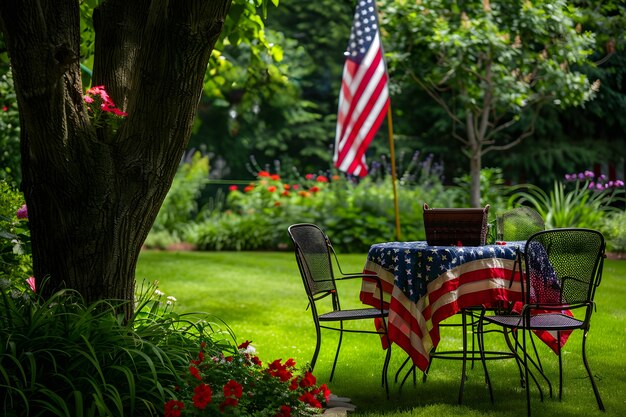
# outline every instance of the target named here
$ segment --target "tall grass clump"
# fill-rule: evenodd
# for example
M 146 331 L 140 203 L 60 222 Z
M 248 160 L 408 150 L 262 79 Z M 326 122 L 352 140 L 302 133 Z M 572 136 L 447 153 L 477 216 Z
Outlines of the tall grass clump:
M 149 285 L 137 299 L 136 314 L 128 321 L 120 312 L 120 302 L 104 301 L 86 304 L 80 295 L 72 290 L 60 290 L 46 300 L 31 292 L 17 298 L 7 290 L 0 291 L 0 413 L 7 417 L 54 416 L 65 417 L 120 416 L 147 416 L 162 415 L 164 402 L 174 395 L 174 387 L 180 383 L 179 374 L 188 364 L 192 353 L 197 351 L 199 340 L 216 340 L 206 348 L 210 351 L 220 352 L 225 342 L 220 340 L 209 322 L 192 314 L 176 315 L 168 304 L 153 296 L 155 285 Z

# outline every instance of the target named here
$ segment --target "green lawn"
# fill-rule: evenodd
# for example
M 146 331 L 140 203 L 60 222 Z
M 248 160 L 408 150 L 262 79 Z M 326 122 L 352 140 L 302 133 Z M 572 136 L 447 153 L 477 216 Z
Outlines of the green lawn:
M 138 284 L 143 279 L 159 281 L 161 290 L 168 296 L 176 297 L 176 312 L 206 312 L 224 321 L 236 334 L 238 341 L 251 340 L 263 361 L 292 358 L 301 366 L 311 359 L 315 342 L 314 327 L 293 252 L 160 252 L 146 251 L 141 254 L 137 270 Z M 427 383 L 407 384 L 401 389 L 392 379 L 406 355 L 400 348 L 394 347 L 390 369 L 391 397 L 388 401 L 380 384 L 380 374 L 384 353 L 375 335 L 354 334 L 345 336 L 334 381 L 327 383 L 335 347 L 334 332 L 326 332 L 315 374 L 320 382 L 326 382 L 335 394 L 352 398 L 359 415 L 380 416 L 526 416 L 524 391 L 520 388 L 515 364 L 511 360 L 488 363 L 495 396 L 495 404 L 491 404 L 484 383 L 482 369 L 479 365 L 468 373 L 463 407 L 456 404 L 460 375 L 460 361 L 434 361 Z M 532 396 L 534 416 L 626 416 L 625 350 L 626 344 L 626 261 L 607 261 L 601 286 L 596 297 L 598 308 L 593 318 L 588 343 L 588 356 L 607 410 L 605 414 L 598 410 L 580 355 L 581 332 L 576 332 L 564 347 L 565 381 L 563 402 L 551 397 L 541 403 L 535 392 Z M 350 282 L 340 287 L 344 307 L 359 306 L 359 282 Z M 362 270 L 366 255 L 340 255 L 341 268 L 349 272 Z M 558 383 L 558 364 L 556 356 L 542 347 L 544 364 L 553 383 Z M 443 329 L 441 347 L 453 348 L 461 344 L 459 331 Z M 500 337 L 487 342 L 492 346 L 501 344 Z

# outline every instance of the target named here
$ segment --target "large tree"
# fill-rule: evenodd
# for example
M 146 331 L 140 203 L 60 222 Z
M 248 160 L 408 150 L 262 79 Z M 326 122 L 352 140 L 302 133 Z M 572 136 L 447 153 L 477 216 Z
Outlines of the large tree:
M 10 58 L 19 108 L 21 129 L 22 187 L 28 208 L 32 240 L 34 274 L 39 283 L 48 276 L 49 282 L 42 290 L 48 293 L 62 287 L 75 288 L 88 301 L 102 299 L 133 300 L 135 268 L 141 247 L 169 188 L 190 135 L 212 51 L 227 20 L 231 0 L 137 0 L 102 0 L 93 10 L 93 26 L 95 33 L 92 85 L 103 85 L 118 108 L 128 114 L 114 130 L 111 123 L 95 123 L 84 102 L 84 89 L 81 76 L 81 8 L 87 4 L 76 0 L 5 0 L 0 3 L 0 23 Z M 245 11 L 247 2 L 240 2 L 237 18 Z M 258 0 L 264 7 L 268 1 Z
M 470 162 L 471 185 L 471 202 L 473 206 L 480 206 L 480 171 L 485 153 L 511 149 L 533 133 L 534 119 L 543 105 L 553 105 L 564 108 L 581 104 L 593 97 L 593 86 L 585 75 L 575 70 L 576 65 L 585 65 L 593 46 L 593 36 L 576 25 L 575 10 L 564 0 L 538 0 L 532 1 L 506 0 L 499 1 L 477 0 L 459 2 L 451 0 L 406 1 L 385 1 L 381 11 L 384 33 L 388 53 L 392 80 L 396 80 L 400 89 L 404 85 L 418 85 L 442 108 L 453 123 L 453 136 L 459 140 Z M 515 130 L 509 129 L 515 125 L 519 127 Z

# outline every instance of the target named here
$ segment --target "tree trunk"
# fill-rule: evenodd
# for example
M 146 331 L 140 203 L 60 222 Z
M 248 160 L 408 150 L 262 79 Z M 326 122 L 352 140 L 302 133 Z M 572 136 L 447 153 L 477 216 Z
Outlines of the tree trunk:
M 472 149 L 472 154 L 470 160 L 470 175 L 471 179 L 470 200 L 471 206 L 476 208 L 481 207 L 481 196 L 480 181 L 481 161 L 480 150 L 476 151 Z
M 46 295 L 61 287 L 77 289 L 88 302 L 103 299 L 134 300 L 135 269 L 140 250 L 169 188 L 189 138 L 210 54 L 223 26 L 231 0 L 200 1 L 192 0 L 170 2 L 162 0 L 129 2 L 125 0 L 103 1 L 94 14 L 96 33 L 96 52 L 93 79 L 95 83 L 104 85 L 117 106 L 128 113 L 117 131 L 92 125 L 84 104 L 79 64 L 80 34 L 78 1 L 72 0 L 55 1 L 31 0 L 20 2 L 6 0 L 0 4 L 0 18 L 10 56 L 21 119 L 23 180 L 22 185 L 29 212 L 35 276 L 40 286 L 45 277 L 49 282 L 41 289 Z

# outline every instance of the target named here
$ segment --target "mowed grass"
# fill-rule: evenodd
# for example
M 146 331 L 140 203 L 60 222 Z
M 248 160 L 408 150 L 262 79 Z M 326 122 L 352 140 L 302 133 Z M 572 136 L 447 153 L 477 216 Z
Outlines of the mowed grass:
M 310 361 L 315 345 L 315 331 L 293 252 L 168 252 L 146 251 L 141 254 L 137 269 L 137 282 L 159 280 L 161 290 L 177 299 L 176 312 L 205 312 L 228 324 L 239 341 L 251 340 L 263 361 L 292 358 L 301 366 Z M 314 372 L 320 383 L 325 382 L 336 395 L 349 397 L 357 407 L 356 415 L 395 417 L 422 416 L 526 416 L 525 392 L 520 386 L 516 365 L 512 360 L 494 361 L 488 364 L 495 395 L 494 405 L 490 402 L 480 364 L 469 370 L 462 405 L 457 404 L 461 362 L 434 360 L 427 382 L 423 383 L 419 372 L 415 386 L 410 377 L 403 386 L 394 381 L 394 375 L 407 355 L 394 345 L 390 370 L 390 399 L 386 398 L 380 379 L 384 352 L 376 335 L 350 334 L 345 336 L 335 376 L 332 382 L 328 381 L 337 339 L 334 332 L 325 331 L 323 335 L 322 349 Z M 604 414 L 599 411 L 581 359 L 581 331 L 574 332 L 564 349 L 565 378 L 563 400 L 558 400 L 558 358 L 543 345 L 539 346 L 547 373 L 554 385 L 554 396 L 540 402 L 536 388 L 532 392 L 533 416 L 626 416 L 626 261 L 605 261 L 603 280 L 596 297 L 597 311 L 593 317 L 587 345 L 588 356 L 607 410 Z M 344 308 L 361 306 L 359 299 L 360 281 L 341 282 L 340 293 Z M 343 271 L 356 272 L 363 268 L 366 254 L 345 254 L 339 256 Z M 457 328 L 443 328 L 440 349 L 458 349 L 462 336 Z M 492 348 L 504 348 L 501 335 L 493 335 L 486 343 Z

